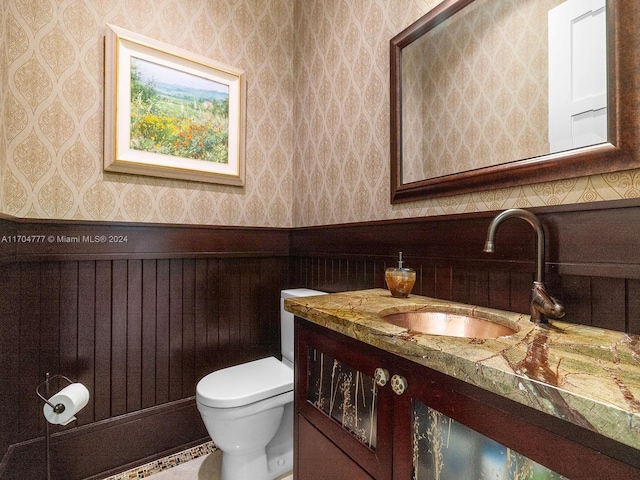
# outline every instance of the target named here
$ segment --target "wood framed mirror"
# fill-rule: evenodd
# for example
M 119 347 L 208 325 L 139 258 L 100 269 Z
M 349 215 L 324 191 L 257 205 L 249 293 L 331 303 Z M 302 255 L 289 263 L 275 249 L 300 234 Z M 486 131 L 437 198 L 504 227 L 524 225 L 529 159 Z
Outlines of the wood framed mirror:
M 527 46 L 553 41 L 549 36 L 551 17 L 546 16 L 551 9 L 574 0 L 446 0 L 390 40 L 391 203 L 399 203 L 465 193 L 539 183 L 640 168 L 637 137 L 640 133 L 640 39 L 637 27 L 640 23 L 640 3 L 623 0 L 602 0 L 601 64 L 605 65 L 602 92 L 607 113 L 601 123 L 601 139 L 552 149 L 553 114 L 548 113 L 557 103 L 549 93 L 552 74 L 539 67 L 550 66 L 548 48 L 523 61 L 518 50 L 532 50 Z M 492 85 L 502 82 L 508 90 L 488 93 L 469 78 L 479 78 Z M 516 73 L 527 68 L 531 77 L 538 77 L 539 85 L 516 79 Z M 490 53 L 479 43 L 485 39 L 492 48 L 503 42 L 502 52 Z M 554 77 L 590 78 L 594 76 L 563 72 Z M 501 132 L 502 125 L 519 127 L 518 134 Z M 498 27 L 508 31 L 499 40 L 494 34 Z M 542 134 L 531 126 L 535 117 L 541 125 Z M 515 11 L 515 4 L 529 6 L 526 12 Z M 420 58 L 420 66 L 407 63 L 409 58 Z M 530 27 L 535 19 L 545 26 Z M 469 125 L 460 125 L 462 119 L 471 119 Z M 419 166 L 408 163 L 417 157 Z M 524 147 L 523 151 L 515 151 L 513 146 Z M 423 97 L 430 97 L 431 103 L 426 103 Z M 457 97 L 449 91 L 458 91 Z

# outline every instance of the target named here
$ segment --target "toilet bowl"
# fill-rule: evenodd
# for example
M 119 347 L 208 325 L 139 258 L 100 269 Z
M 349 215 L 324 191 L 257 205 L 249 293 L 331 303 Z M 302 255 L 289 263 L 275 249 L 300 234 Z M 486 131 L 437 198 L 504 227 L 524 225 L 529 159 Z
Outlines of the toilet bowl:
M 196 403 L 208 432 L 216 446 L 222 451 L 222 465 L 221 480 L 272 480 L 293 469 L 293 315 L 284 310 L 284 298 L 320 295 L 325 293 L 308 289 L 282 290 L 281 301 L 281 331 L 283 361 L 270 357 L 222 369 L 209 374 L 199 381 L 196 390 Z

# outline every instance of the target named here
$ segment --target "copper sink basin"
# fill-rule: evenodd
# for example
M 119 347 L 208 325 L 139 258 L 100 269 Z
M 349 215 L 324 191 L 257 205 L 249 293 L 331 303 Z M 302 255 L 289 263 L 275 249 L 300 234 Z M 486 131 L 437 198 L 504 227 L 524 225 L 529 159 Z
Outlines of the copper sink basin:
M 431 311 L 420 310 L 407 312 L 393 313 L 381 316 L 384 321 L 406 329 L 412 333 L 420 333 L 436 335 L 471 338 L 488 339 L 511 335 L 519 331 L 519 327 L 507 319 L 485 318 L 477 314 L 465 314 L 457 312 Z

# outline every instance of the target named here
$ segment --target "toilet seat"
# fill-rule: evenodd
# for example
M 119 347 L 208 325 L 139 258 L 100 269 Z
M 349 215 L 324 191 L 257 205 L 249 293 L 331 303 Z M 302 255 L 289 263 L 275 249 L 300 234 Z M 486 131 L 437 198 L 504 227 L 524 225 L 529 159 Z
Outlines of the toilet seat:
M 222 369 L 207 375 L 198 383 L 196 390 L 196 400 L 200 404 L 215 408 L 230 408 L 243 406 L 285 393 L 293 390 L 293 370 L 274 357 L 270 357 Z

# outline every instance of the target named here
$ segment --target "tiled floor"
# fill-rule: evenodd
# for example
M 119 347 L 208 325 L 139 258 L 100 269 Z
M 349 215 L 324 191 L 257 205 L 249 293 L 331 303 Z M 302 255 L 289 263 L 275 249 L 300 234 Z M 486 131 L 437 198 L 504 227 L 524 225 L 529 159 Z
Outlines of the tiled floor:
M 207 479 L 216 480 L 220 480 L 220 464 L 219 459 L 221 452 L 216 450 L 216 452 L 194 459 L 166 470 L 147 477 L 151 480 L 203 480 Z
M 222 452 L 218 450 L 210 454 L 200 457 L 159 473 L 154 474 L 147 478 L 151 480 L 220 480 L 220 471 Z M 289 474 L 278 480 L 293 480 L 293 476 Z
M 211 451 L 214 447 L 210 443 L 166 458 L 141 467 L 109 478 L 104 480 L 132 480 L 136 479 L 165 480 L 220 480 L 220 473 L 222 454 L 220 450 Z M 277 480 L 293 480 L 292 474 L 287 474 Z
M 148 478 L 156 474 L 187 464 L 194 465 L 189 462 L 196 460 L 204 461 L 208 454 L 216 451 L 216 446 L 210 441 L 205 443 L 140 466 L 118 474 L 107 477 L 103 480 L 133 480 L 137 479 Z

